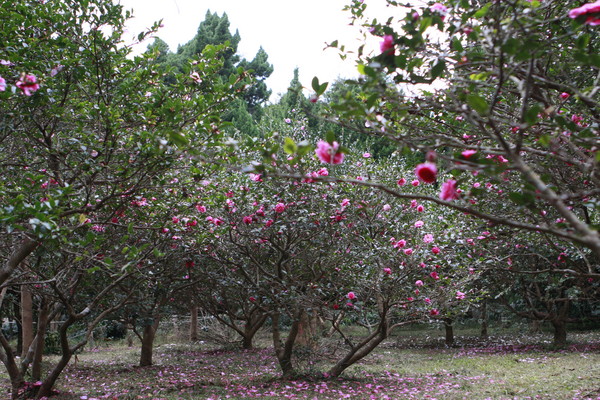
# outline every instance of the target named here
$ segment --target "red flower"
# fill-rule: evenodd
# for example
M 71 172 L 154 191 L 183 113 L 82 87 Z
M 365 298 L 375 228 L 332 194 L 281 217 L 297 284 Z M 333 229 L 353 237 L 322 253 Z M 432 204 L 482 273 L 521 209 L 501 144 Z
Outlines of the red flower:
M 426 162 L 418 165 L 415 169 L 415 173 L 420 180 L 426 183 L 435 183 L 437 174 L 437 169 L 436 165 L 430 162 Z
M 28 75 L 23 74 L 20 80 L 15 85 L 20 89 L 21 89 L 26 96 L 31 96 L 34 92 L 38 90 L 40 86 L 37 82 L 36 76 L 31 74 L 26 74 Z
M 593 3 L 589 3 L 577 8 L 570 10 L 568 16 L 573 19 L 577 18 L 581 16 L 585 16 L 585 24 L 596 26 L 600 25 L 600 0 Z
M 394 53 L 393 49 L 394 45 L 394 39 L 392 35 L 385 35 L 383 36 L 383 40 L 380 44 L 380 47 L 381 53 L 386 54 L 392 54 Z
M 320 161 L 324 163 L 337 164 L 341 164 L 344 158 L 344 154 L 339 151 L 339 143 L 334 141 L 333 144 L 320 140 L 317 145 L 315 152 Z
M 457 183 L 456 180 L 451 179 L 443 183 L 442 186 L 440 194 L 440 198 L 443 200 L 448 201 L 454 200 L 459 198 L 459 194 L 456 187 Z

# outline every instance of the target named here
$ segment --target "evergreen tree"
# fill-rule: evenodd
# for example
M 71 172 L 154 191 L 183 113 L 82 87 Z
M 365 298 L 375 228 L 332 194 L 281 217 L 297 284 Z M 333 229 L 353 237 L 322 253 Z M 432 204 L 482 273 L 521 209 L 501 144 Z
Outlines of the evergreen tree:
M 161 58 L 164 47 L 159 41 L 150 46 L 160 51 L 159 63 L 164 60 L 165 64 L 173 66 L 182 71 L 187 62 L 201 53 L 206 46 L 227 44 L 229 48 L 222 56 L 224 64 L 219 74 L 224 80 L 228 80 L 230 75 L 235 74 L 237 67 L 247 70 L 254 79 L 254 84 L 247 88 L 243 96 L 245 104 L 237 102 L 224 118 L 229 121 L 234 122 L 234 126 L 245 134 L 256 135 L 256 127 L 254 122 L 258 121 L 262 115 L 261 106 L 269 99 L 271 92 L 264 81 L 273 73 L 273 66 L 268 61 L 268 55 L 261 46 L 252 62 L 241 58 L 237 53 L 238 45 L 241 39 L 239 32 L 231 33 L 229 19 L 226 13 L 221 16 L 208 10 L 204 20 L 200 24 L 195 37 L 185 44 L 180 46 L 176 53 L 169 53 L 165 59 Z M 245 121 L 242 125 L 238 126 L 241 121 Z

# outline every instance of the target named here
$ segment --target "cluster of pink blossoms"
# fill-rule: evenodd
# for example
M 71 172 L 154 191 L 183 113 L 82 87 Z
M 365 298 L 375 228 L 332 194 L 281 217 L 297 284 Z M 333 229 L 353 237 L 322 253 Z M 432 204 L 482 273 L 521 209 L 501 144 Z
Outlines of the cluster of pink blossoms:
M 15 85 L 20 89 L 25 96 L 30 96 L 36 91 L 40 88 L 39 84 L 35 75 L 31 74 L 23 74 L 20 79 Z M 5 91 L 7 87 L 6 80 L 2 77 L 0 77 L 0 91 Z
M 341 152 L 339 143 L 335 141 L 331 144 L 325 141 L 320 140 L 317 145 L 315 152 L 320 161 L 324 163 L 333 164 L 341 164 L 344 159 L 344 154 Z
M 585 17 L 585 24 L 593 26 L 600 26 L 600 0 L 591 3 L 589 3 L 577 8 L 570 10 L 569 17 L 575 19 L 581 17 Z

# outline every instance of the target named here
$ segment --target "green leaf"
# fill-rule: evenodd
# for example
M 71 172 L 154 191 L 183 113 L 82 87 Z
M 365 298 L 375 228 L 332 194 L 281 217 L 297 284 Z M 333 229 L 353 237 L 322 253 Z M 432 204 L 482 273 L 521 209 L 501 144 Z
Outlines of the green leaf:
M 485 99 L 478 95 L 473 94 L 469 94 L 467 97 L 467 102 L 470 107 L 475 110 L 478 114 L 483 115 L 487 114 L 489 107 Z
M 286 137 L 284 140 L 284 144 L 283 148 L 286 153 L 290 155 L 295 154 L 297 150 L 297 146 L 293 139 L 289 138 L 291 137 Z
M 326 141 L 331 144 L 336 140 L 336 136 L 334 132 L 331 130 L 330 130 L 326 133 L 325 137 L 325 141 Z
M 486 4 L 483 7 L 473 14 L 473 17 L 476 18 L 480 18 L 485 16 L 488 12 L 492 4 L 491 2 Z
M 431 74 L 434 79 L 440 77 L 443 73 L 445 69 L 446 65 L 445 61 L 443 59 L 439 59 L 437 63 L 433 66 L 431 70 Z
M 319 80 L 317 76 L 313 77 L 311 84 L 312 88 L 315 92 L 318 92 L 319 88 Z
M 461 52 L 464 50 L 464 49 L 461 42 L 459 38 L 455 36 L 455 37 L 452 38 L 451 44 L 451 48 L 456 51 Z
M 581 50 L 585 49 L 588 45 L 590 41 L 590 35 L 588 34 L 581 34 L 576 40 L 576 46 Z
M 527 109 L 524 115 L 524 122 L 530 125 L 537 123 L 538 119 L 538 115 L 542 109 L 542 107 L 538 104 L 537 104 Z
M 187 138 L 183 135 L 177 132 L 171 131 L 173 132 L 169 132 L 169 138 L 173 144 L 174 144 L 179 147 L 187 146 L 188 142 Z

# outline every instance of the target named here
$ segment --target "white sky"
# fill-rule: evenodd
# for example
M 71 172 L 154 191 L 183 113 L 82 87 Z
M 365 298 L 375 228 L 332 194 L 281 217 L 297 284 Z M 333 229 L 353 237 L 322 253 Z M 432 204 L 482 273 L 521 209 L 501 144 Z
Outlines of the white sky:
M 133 9 L 134 18 L 128 22 L 128 36 L 132 37 L 162 18 L 164 27 L 156 34 L 169 45 L 171 51 L 176 51 L 178 45 L 186 43 L 195 36 L 199 23 L 204 20 L 207 10 L 222 15 L 225 11 L 229 18 L 232 34 L 237 29 L 242 37 L 238 47 L 238 54 L 251 61 L 261 45 L 267 53 L 270 62 L 274 67 L 274 72 L 266 82 L 273 92 L 272 101 L 276 101 L 280 95 L 286 92 L 295 67 L 299 67 L 301 83 L 309 89 L 313 76 L 318 76 L 321 82 L 332 81 L 339 77 L 345 78 L 354 77 L 357 73 L 352 57 L 342 61 L 335 49 L 324 50 L 325 44 L 337 40 L 348 48 L 357 48 L 360 44 L 359 27 L 349 25 L 350 13 L 341 10 L 350 0 L 306 0 L 300 1 L 278 0 L 115 0 L 129 10 Z M 369 0 L 367 9 L 375 16 L 387 19 L 390 10 L 385 7 L 385 0 Z M 149 42 L 142 45 L 141 52 Z

